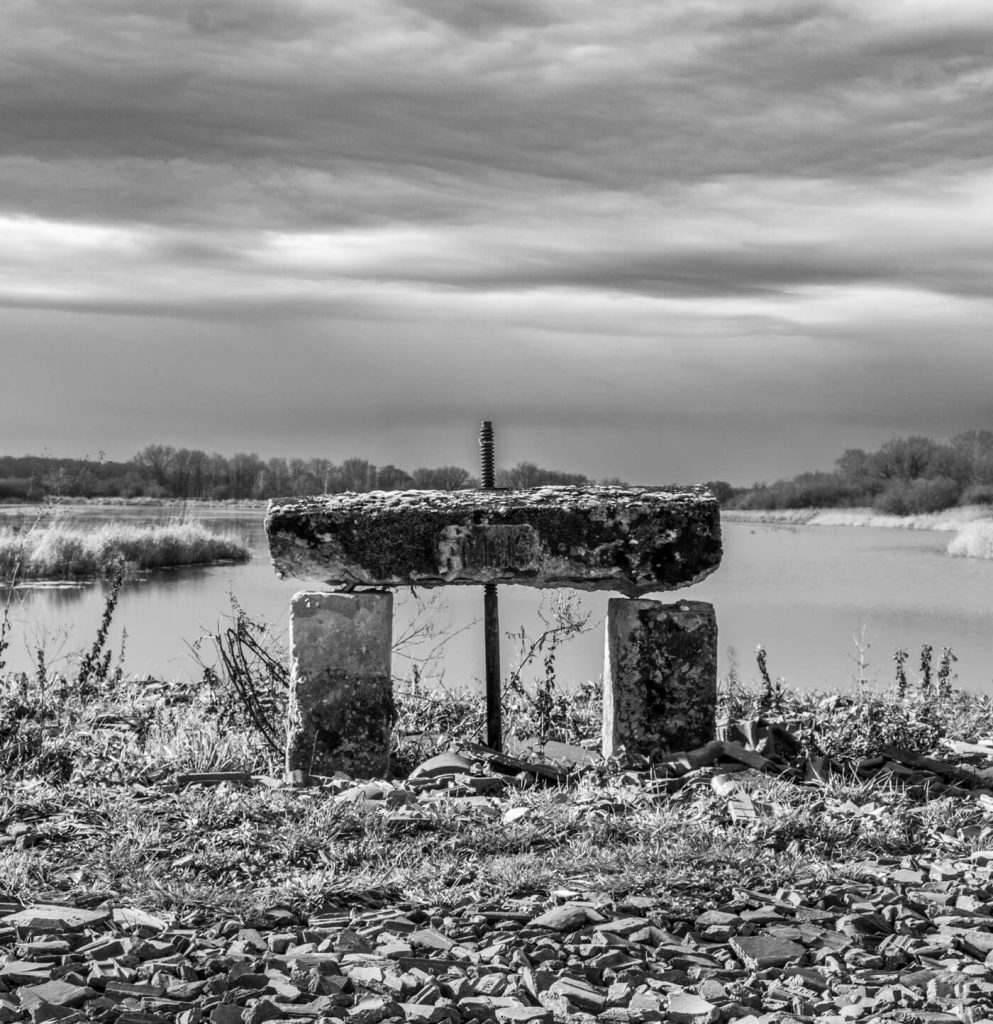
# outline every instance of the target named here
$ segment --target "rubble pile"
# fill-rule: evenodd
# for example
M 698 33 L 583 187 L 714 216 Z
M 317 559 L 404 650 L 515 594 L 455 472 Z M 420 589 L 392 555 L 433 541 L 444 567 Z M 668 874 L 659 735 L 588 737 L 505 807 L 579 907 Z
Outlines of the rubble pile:
M 549 898 L 536 895 L 500 903 L 466 902 L 456 906 L 341 906 L 303 919 L 288 908 L 274 907 L 208 924 L 192 913 L 187 920 L 120 906 L 21 906 L 0 898 L 0 1021 L 130 1024 L 263 1024 L 267 1021 L 442 1024 L 563 1022 L 612 1024 L 807 1021 L 979 1021 L 993 1017 L 993 850 L 957 862 L 907 858 L 852 865 L 850 880 L 763 892 L 739 889 L 730 901 L 688 918 L 675 918 L 649 896 L 613 900 L 604 893 L 560 890 Z

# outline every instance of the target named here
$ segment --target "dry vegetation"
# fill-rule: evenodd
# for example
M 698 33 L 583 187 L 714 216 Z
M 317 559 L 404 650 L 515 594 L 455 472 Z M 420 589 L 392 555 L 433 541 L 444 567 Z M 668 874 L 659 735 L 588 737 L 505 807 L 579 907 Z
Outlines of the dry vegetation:
M 838 768 L 823 779 L 799 783 L 794 769 L 778 778 L 755 771 L 737 775 L 756 806 L 776 809 L 745 823 L 733 818 L 709 768 L 676 777 L 634 761 L 599 762 L 552 786 L 510 784 L 499 797 L 469 801 L 450 793 L 411 808 L 407 782 L 395 782 L 396 799 L 343 801 L 344 779 L 305 789 L 283 785 L 279 754 L 258 726 L 260 713 L 278 730 L 286 679 L 277 671 L 259 671 L 258 651 L 278 665 L 269 634 L 246 617 L 225 642 L 257 638 L 258 648 L 234 660 L 256 674 L 248 689 L 263 701 L 251 710 L 227 671 L 209 671 L 196 684 L 135 680 L 112 668 L 98 639 L 70 676 L 53 676 L 41 662 L 35 675 L 2 673 L 3 640 L 0 636 L 0 769 L 6 781 L 0 800 L 0 874 L 7 892 L 23 899 L 112 897 L 152 908 L 233 911 L 280 902 L 311 910 L 334 898 L 378 898 L 457 902 L 460 897 L 495 899 L 577 885 L 617 894 L 645 893 L 677 907 L 704 906 L 736 886 L 773 887 L 813 872 L 824 879 L 859 857 L 983 849 L 993 843 L 986 806 L 978 800 L 920 794 L 891 772 L 866 776 L 860 766 L 889 744 L 935 752 L 949 739 L 972 741 L 993 735 L 991 701 L 956 691 L 942 669 L 908 681 L 891 694 L 797 695 L 770 681 L 756 691 L 729 680 L 721 697 L 724 718 L 786 722 L 803 745 L 797 765 L 830 756 Z M 400 773 L 434 753 L 477 739 L 483 723 L 478 692 L 431 692 L 409 682 L 399 688 L 394 755 Z M 536 685 L 508 687 L 505 724 L 514 735 L 596 745 L 601 707 L 596 685 L 562 693 L 548 676 Z M 188 773 L 243 773 L 217 785 L 186 785 Z M 872 807 L 872 814 L 852 814 L 851 807 Z
M 949 555 L 989 559 L 993 559 L 993 522 L 989 521 L 973 523 L 963 528 L 950 543 L 947 550 Z
M 91 578 L 112 574 L 119 565 L 138 570 L 202 564 L 220 561 L 246 561 L 251 556 L 248 548 L 234 533 L 216 533 L 197 521 L 180 521 L 154 525 L 111 523 L 90 528 L 57 522 L 24 527 L 12 526 L 0 527 L 0 580 L 9 582 L 42 579 Z

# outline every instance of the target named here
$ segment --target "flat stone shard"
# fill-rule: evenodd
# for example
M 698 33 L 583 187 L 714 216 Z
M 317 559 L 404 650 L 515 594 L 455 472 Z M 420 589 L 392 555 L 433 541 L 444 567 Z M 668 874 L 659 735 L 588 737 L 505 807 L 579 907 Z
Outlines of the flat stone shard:
M 631 596 L 689 586 L 717 569 L 722 553 L 718 500 L 705 488 L 545 487 L 522 491 L 494 490 L 373 492 L 277 499 L 270 502 L 265 523 L 274 567 L 279 575 L 321 580 L 331 585 L 402 586 L 478 585 L 493 582 L 545 588 L 568 587 L 583 590 L 616 590 Z
M 669 606 L 653 600 L 612 599 L 608 602 L 604 667 L 603 756 L 610 757 L 621 749 L 648 757 L 664 752 L 696 749 L 714 738 L 717 685 L 717 626 L 713 607 L 705 602 L 683 601 Z
M 338 594 L 315 592 L 296 594 L 291 603 L 290 628 L 291 684 L 289 701 L 286 769 L 321 775 L 342 771 L 361 778 L 382 777 L 387 774 L 390 731 L 394 718 L 391 671 L 392 593 Z

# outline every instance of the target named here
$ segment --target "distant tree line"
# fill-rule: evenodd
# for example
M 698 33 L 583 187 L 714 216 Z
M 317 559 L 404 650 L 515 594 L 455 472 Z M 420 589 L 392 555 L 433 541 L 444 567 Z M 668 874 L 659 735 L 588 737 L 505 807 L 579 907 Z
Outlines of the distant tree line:
M 261 458 L 255 453 L 222 454 L 155 444 L 146 446 L 127 462 L 107 460 L 101 451 L 96 458 L 69 459 L 48 455 L 0 456 L 0 501 L 38 501 L 54 497 L 150 497 L 184 499 L 265 499 L 278 496 L 378 490 L 428 489 L 455 490 L 479 486 L 479 480 L 458 466 L 422 467 L 407 471 L 391 464 L 378 466 L 362 458 L 348 458 L 339 464 L 325 458 Z M 768 509 L 870 506 L 883 514 L 913 514 L 939 511 L 957 504 L 993 503 L 993 430 L 969 430 L 943 443 L 918 435 L 888 441 L 875 452 L 849 448 L 836 461 L 834 471 L 802 473 L 793 478 L 739 488 L 719 479 L 706 482 L 725 508 Z M 509 469 L 497 468 L 496 483 L 499 487 L 525 488 L 543 485 L 585 485 L 595 482 L 585 475 L 548 469 L 523 461 Z M 598 483 L 620 485 L 625 482 L 613 477 Z
M 849 448 L 836 460 L 834 472 L 805 472 L 791 479 L 736 489 L 719 481 L 711 486 L 727 488 L 724 494 L 718 494 L 724 506 L 748 509 L 769 509 L 831 507 L 871 507 L 880 513 L 902 515 L 936 512 L 956 505 L 975 504 L 993 504 L 993 430 L 971 430 L 956 435 L 946 444 L 918 435 L 888 441 L 875 452 Z
M 465 469 L 457 466 L 421 467 L 409 472 L 392 464 L 378 466 L 362 458 L 349 458 L 338 464 L 326 458 L 271 458 L 266 461 L 254 453 L 237 453 L 231 456 L 152 443 L 126 462 L 108 461 L 100 451 L 97 458 L 70 459 L 50 456 L 0 456 L 0 501 L 39 501 L 53 497 L 143 497 L 220 500 L 231 499 L 264 499 L 281 496 L 379 490 L 427 489 L 454 490 L 479 486 L 479 481 Z M 593 482 L 583 474 L 545 469 L 524 461 L 509 469 L 496 470 L 496 486 L 520 488 L 549 484 L 584 485 Z M 622 483 L 615 479 L 603 483 Z

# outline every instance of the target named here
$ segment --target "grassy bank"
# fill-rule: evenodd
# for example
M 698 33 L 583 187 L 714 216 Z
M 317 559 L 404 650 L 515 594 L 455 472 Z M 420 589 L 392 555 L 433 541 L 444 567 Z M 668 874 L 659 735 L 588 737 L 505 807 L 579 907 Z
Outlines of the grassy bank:
M 248 549 L 234 533 L 214 533 L 198 522 L 191 521 L 149 526 L 117 523 L 88 528 L 57 523 L 22 529 L 0 526 L 0 580 L 18 580 L 84 578 L 106 575 L 122 562 L 136 570 L 201 564 L 222 561 L 245 561 L 251 556 Z
M 722 518 L 729 522 L 761 523 L 792 525 L 842 526 L 945 531 L 957 531 L 974 522 L 982 521 L 993 522 L 993 505 L 971 505 L 948 509 L 942 512 L 904 516 L 880 514 L 869 508 L 829 509 L 727 510 L 722 512 Z
M 267 503 L 267 499 L 235 498 L 220 499 L 198 498 L 171 498 L 142 496 L 138 497 L 108 497 L 48 496 L 41 507 L 66 507 L 81 506 L 93 508 L 115 507 L 134 508 L 153 508 L 166 510 L 203 509 L 237 510 L 242 509 L 254 510 L 264 509 Z
M 737 885 L 772 890 L 802 878 L 841 878 L 852 863 L 872 857 L 967 855 L 989 847 L 988 808 L 981 793 L 937 784 L 932 790 L 894 760 L 891 746 L 949 757 L 949 741 L 992 742 L 993 708 L 989 699 L 949 689 L 946 680 L 898 693 L 807 694 L 724 686 L 721 718 L 788 725 L 799 746 L 774 771 L 745 770 L 744 764 L 649 766 L 635 758 L 595 763 L 547 787 L 531 774 L 500 779 L 480 761 L 471 773 L 484 780 L 477 789 L 463 781 L 428 792 L 404 778 L 410 769 L 438 751 L 456 749 L 484 731 L 479 693 L 432 692 L 409 686 L 398 689 L 393 782 L 357 794 L 348 779 L 330 779 L 313 789 L 284 785 L 279 747 L 286 693 L 280 661 L 240 660 L 252 669 L 251 700 L 222 672 L 192 684 L 139 681 L 92 667 L 69 679 L 44 673 L 0 677 L 0 862 L 5 891 L 23 900 L 51 900 L 60 892 L 91 901 L 105 896 L 146 907 L 181 911 L 196 907 L 224 916 L 275 903 L 313 910 L 330 900 L 393 899 L 448 902 L 581 887 L 618 895 L 642 893 L 687 914 L 727 897 Z M 601 708 L 598 687 L 587 686 L 570 697 L 515 691 L 506 693 L 504 728 L 522 744 L 539 737 L 597 748 Z M 755 813 L 745 821 L 733 814 L 725 786 L 729 771 Z M 237 773 L 228 780 L 193 778 L 188 773 Z

